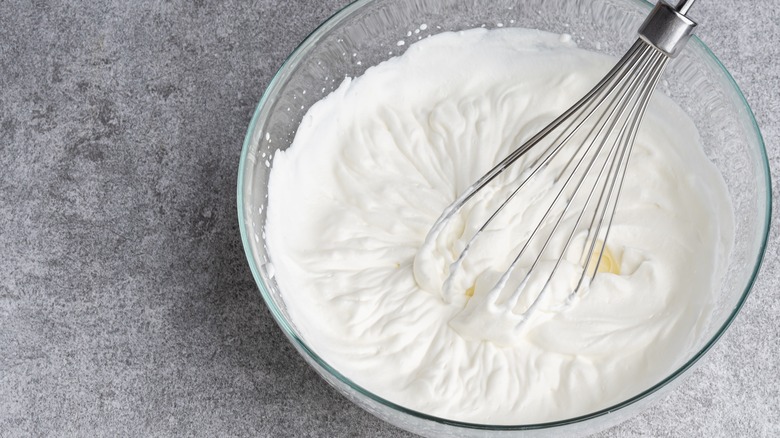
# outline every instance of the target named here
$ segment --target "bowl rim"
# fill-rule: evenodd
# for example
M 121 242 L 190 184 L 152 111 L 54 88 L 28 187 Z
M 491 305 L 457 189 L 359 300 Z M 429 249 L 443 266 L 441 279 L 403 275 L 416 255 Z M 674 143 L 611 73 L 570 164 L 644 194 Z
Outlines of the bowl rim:
M 772 190 L 771 175 L 765 143 L 754 114 L 745 97 L 735 80 L 715 54 L 694 34 L 688 44 L 696 44 L 724 75 L 745 111 L 758 142 L 757 147 L 762 164 L 761 168 L 766 190 L 766 214 L 764 214 L 760 249 L 749 279 L 737 303 L 722 325 L 708 342 L 687 361 L 654 385 L 632 397 L 603 409 L 585 415 L 549 422 L 513 425 L 496 425 L 458 421 L 431 415 L 402 406 L 381 397 L 357 384 L 330 365 L 307 345 L 297 334 L 280 310 L 275 304 L 254 257 L 245 218 L 244 201 L 244 186 L 247 158 L 253 142 L 253 136 L 263 108 L 289 69 L 294 66 L 310 47 L 331 29 L 331 23 L 339 22 L 369 3 L 382 0 L 355 0 L 338 10 L 320 24 L 291 52 L 271 79 L 256 107 L 246 133 L 240 157 L 237 179 L 237 208 L 239 227 L 243 246 L 251 271 L 262 297 L 277 323 L 299 352 L 303 352 L 329 374 L 359 393 L 375 402 L 402 413 L 424 420 L 435 422 L 443 425 L 475 430 L 514 431 L 547 429 L 580 423 L 620 410 L 648 397 L 678 378 L 701 359 L 716 343 L 732 323 L 743 306 L 756 280 L 764 259 L 770 230 L 772 210 Z M 628 0 L 649 10 L 654 6 L 646 0 Z

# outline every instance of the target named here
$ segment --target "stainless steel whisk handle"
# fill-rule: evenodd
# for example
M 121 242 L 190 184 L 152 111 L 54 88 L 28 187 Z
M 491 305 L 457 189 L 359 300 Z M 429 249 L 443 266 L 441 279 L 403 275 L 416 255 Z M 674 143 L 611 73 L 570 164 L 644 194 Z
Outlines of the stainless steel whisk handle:
M 638 32 L 640 37 L 645 41 L 672 58 L 678 55 L 686 43 L 697 24 L 685 15 L 695 0 L 681 0 L 675 8 L 661 0 L 659 1 L 640 27 Z

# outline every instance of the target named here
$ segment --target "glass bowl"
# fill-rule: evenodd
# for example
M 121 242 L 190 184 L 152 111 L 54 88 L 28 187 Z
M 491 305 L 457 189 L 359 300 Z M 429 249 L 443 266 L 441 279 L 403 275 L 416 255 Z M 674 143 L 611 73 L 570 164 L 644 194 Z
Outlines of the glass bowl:
M 638 0 L 363 0 L 350 4 L 317 28 L 289 57 L 269 85 L 256 110 L 245 139 L 238 174 L 238 205 L 239 225 L 248 262 L 262 296 L 278 324 L 300 354 L 332 386 L 362 408 L 399 427 L 425 436 L 578 436 L 594 433 L 626 420 L 669 392 L 704 354 L 715 344 L 738 312 L 755 280 L 765 249 L 771 210 L 770 176 L 764 144 L 750 108 L 730 75 L 707 47 L 695 36 L 669 67 L 665 77 L 675 79 L 661 82 L 658 90 L 673 98 L 691 117 L 699 131 L 705 152 L 724 176 L 735 211 L 735 243 L 717 298 L 714 314 L 704 336 L 676 370 L 639 394 L 618 404 L 587 415 L 548 423 L 505 426 L 464 423 L 431 416 L 394 404 L 352 382 L 313 351 L 291 321 L 274 277 L 264 240 L 265 209 L 267 201 L 267 185 L 274 151 L 290 146 L 301 119 L 311 105 L 335 89 L 345 76 L 359 76 L 370 66 L 402 53 L 411 43 L 434 33 L 478 27 L 523 27 L 570 34 L 580 47 L 619 56 L 636 40 L 636 31 L 652 5 Z

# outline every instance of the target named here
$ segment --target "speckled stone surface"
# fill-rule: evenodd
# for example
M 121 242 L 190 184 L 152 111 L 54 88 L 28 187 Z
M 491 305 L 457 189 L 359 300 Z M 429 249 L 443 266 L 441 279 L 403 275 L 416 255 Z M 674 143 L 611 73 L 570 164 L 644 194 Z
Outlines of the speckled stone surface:
M 154 1 L 0 0 L 0 436 L 411 436 L 361 411 L 325 384 L 292 349 L 260 300 L 241 248 L 235 208 L 236 173 L 243 137 L 254 107 L 276 69 L 302 38 L 347 1 Z M 676 436 L 741 437 L 780 437 L 780 247 L 775 220 L 762 273 L 744 309 L 726 335 L 681 387 L 648 412 L 598 436 L 605 437 Z M 698 32 L 731 71 L 757 115 L 774 169 L 780 169 L 780 14 L 774 0 L 747 2 L 718 0 L 698 2 L 693 13 L 703 26 Z

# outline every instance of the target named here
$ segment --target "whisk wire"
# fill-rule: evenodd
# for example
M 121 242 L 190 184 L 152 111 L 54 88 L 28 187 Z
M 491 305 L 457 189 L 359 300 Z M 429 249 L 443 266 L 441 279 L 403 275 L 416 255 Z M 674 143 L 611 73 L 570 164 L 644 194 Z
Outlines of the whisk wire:
M 582 291 L 587 279 L 594 280 L 604 256 L 635 140 L 651 97 L 670 59 L 679 54 L 696 24 L 685 15 L 694 0 L 681 0 L 675 8 L 659 0 L 639 29 L 639 38 L 615 66 L 583 97 L 544 128 L 510 153 L 457 197 L 435 222 L 420 251 L 433 252 L 443 230 L 472 198 L 516 163 L 523 165 L 497 193 L 502 193 L 498 206 L 467 240 L 462 250 L 450 265 L 442 290 L 443 299 L 449 303 L 460 286 L 475 287 L 478 273 L 463 269 L 463 265 L 475 242 L 523 189 L 533 190 L 536 185 L 528 183 L 534 178 L 552 182 L 552 187 L 544 190 L 557 190 L 551 201 L 529 211 L 528 215 L 540 218 L 515 249 L 514 258 L 485 296 L 471 302 L 492 311 L 501 310 L 516 324 L 523 324 L 552 288 L 553 280 L 561 267 L 575 255 L 574 251 L 582 251 L 571 267 L 579 272 L 564 268 L 562 273 L 573 272 L 568 281 L 576 284 L 562 304 L 566 306 Z M 538 280 L 541 287 L 534 286 L 535 295 L 527 296 L 530 282 Z M 507 296 L 502 296 L 511 278 L 514 288 Z M 521 275 L 514 275 L 522 264 L 529 266 Z M 425 284 L 430 279 L 421 273 L 417 280 Z M 527 298 L 521 310 L 516 309 L 521 297 Z M 535 153 L 521 161 L 532 149 Z M 419 272 L 415 260 L 415 276 Z M 549 174 L 539 175 L 546 168 Z
M 611 102 L 588 135 L 591 140 L 583 152 L 583 144 L 579 145 L 572 157 L 580 156 L 576 166 L 571 171 L 562 188 L 551 203 L 545 215 L 505 273 L 494 288 L 496 294 L 505 287 L 511 274 L 516 268 L 525 251 L 560 199 L 565 195 L 563 210 L 557 213 L 557 219 L 553 227 L 546 235 L 547 237 L 532 264 L 507 302 L 507 308 L 512 309 L 517 303 L 521 295 L 525 290 L 532 273 L 543 258 L 549 245 L 558 229 L 565 219 L 566 214 L 574 204 L 573 200 L 583 187 L 583 183 L 589 175 L 616 126 L 648 72 L 651 64 L 645 61 L 647 57 L 652 61 L 655 57 L 652 51 L 643 50 L 639 58 L 640 62 L 630 65 L 629 72 L 634 72 L 633 68 L 638 65 L 639 73 L 632 75 L 631 80 L 626 82 L 618 81 L 617 94 L 621 97 Z M 543 285 L 526 311 L 532 311 L 547 291 L 551 281 L 558 269 L 588 208 L 610 160 L 613 164 L 619 150 L 620 141 L 614 141 L 602 165 L 574 223 L 563 247 Z M 567 188 L 575 179 L 575 175 L 580 175 L 572 193 L 567 193 Z M 587 156 L 591 157 L 583 171 L 578 173 Z M 627 125 L 624 125 L 617 137 L 622 137 Z M 584 123 L 593 113 L 589 113 L 580 123 Z M 611 95 L 616 89 L 610 89 L 606 95 Z M 593 146 L 598 142 L 595 152 L 591 153 Z M 598 126 L 598 132 L 593 136 L 593 130 Z M 634 109 L 639 102 L 635 100 Z M 610 165 L 610 173 L 614 167 Z M 565 168 L 561 173 L 567 173 Z
M 567 126 L 529 166 L 530 173 L 519 175 L 522 179 L 512 192 L 471 237 L 460 254 L 450 267 L 450 274 L 444 284 L 444 290 L 450 290 L 454 281 L 454 276 L 463 271 L 461 267 L 473 243 L 525 185 L 530 180 L 550 162 L 576 134 L 588 119 L 616 92 L 622 92 L 623 89 L 616 91 L 614 83 L 622 83 L 625 88 L 624 79 L 648 52 L 649 45 L 638 39 L 624 57 L 587 95 L 573 106 L 569 112 L 577 118 L 585 114 L 578 123 Z M 465 191 L 463 195 L 437 220 L 432 229 L 436 234 L 466 204 L 472 195 L 491 182 L 493 178 L 513 164 L 527 152 L 537 145 L 542 138 L 542 131 L 523 144 L 489 172 Z M 554 125 L 562 116 L 548 126 L 550 134 L 558 127 Z M 573 154 L 566 166 L 561 171 L 562 175 L 577 154 Z M 588 135 L 590 136 L 600 123 L 596 123 Z M 495 176 L 489 177 L 495 172 Z
M 628 162 L 640 124 L 644 117 L 649 100 L 659 80 L 669 61 L 668 57 L 660 56 L 660 60 L 656 62 L 649 81 L 645 85 L 640 97 L 632 112 L 637 111 L 636 116 L 632 118 L 631 128 L 622 153 L 617 172 L 620 172 L 620 176 L 612 180 L 607 197 L 608 200 L 612 200 L 609 214 L 605 214 L 609 203 L 605 203 L 602 212 L 599 216 L 599 222 L 595 228 L 591 226 L 585 243 L 588 249 L 582 253 L 588 258 L 581 264 L 586 267 L 583 271 L 577 285 L 572 292 L 569 298 L 571 298 L 579 292 L 587 275 L 593 280 L 598 269 L 598 264 L 593 265 L 590 275 L 587 268 L 591 266 L 591 260 L 594 254 L 597 240 L 595 234 L 592 240 L 587 240 L 593 230 L 601 230 L 602 222 L 605 217 L 609 218 L 606 225 L 602 242 L 607 241 L 615 214 L 616 207 L 625 178 Z M 597 261 L 602 259 L 606 245 L 602 245 L 598 252 Z M 617 182 L 617 188 L 613 198 L 612 192 Z M 588 247 L 587 242 L 591 242 Z
M 512 152 L 469 187 L 444 211 L 431 228 L 430 235 L 435 235 L 439 233 L 448 220 L 452 218 L 478 191 L 491 182 L 509 166 L 535 146 L 550 133 L 556 129 L 572 115 L 586 105 L 593 104 L 592 97 L 598 94 L 602 88 L 608 84 L 614 77 L 625 68 L 624 60 L 630 59 L 636 51 L 642 46 L 638 40 L 624 56 L 596 86 L 571 107 L 555 119 L 548 125 Z

